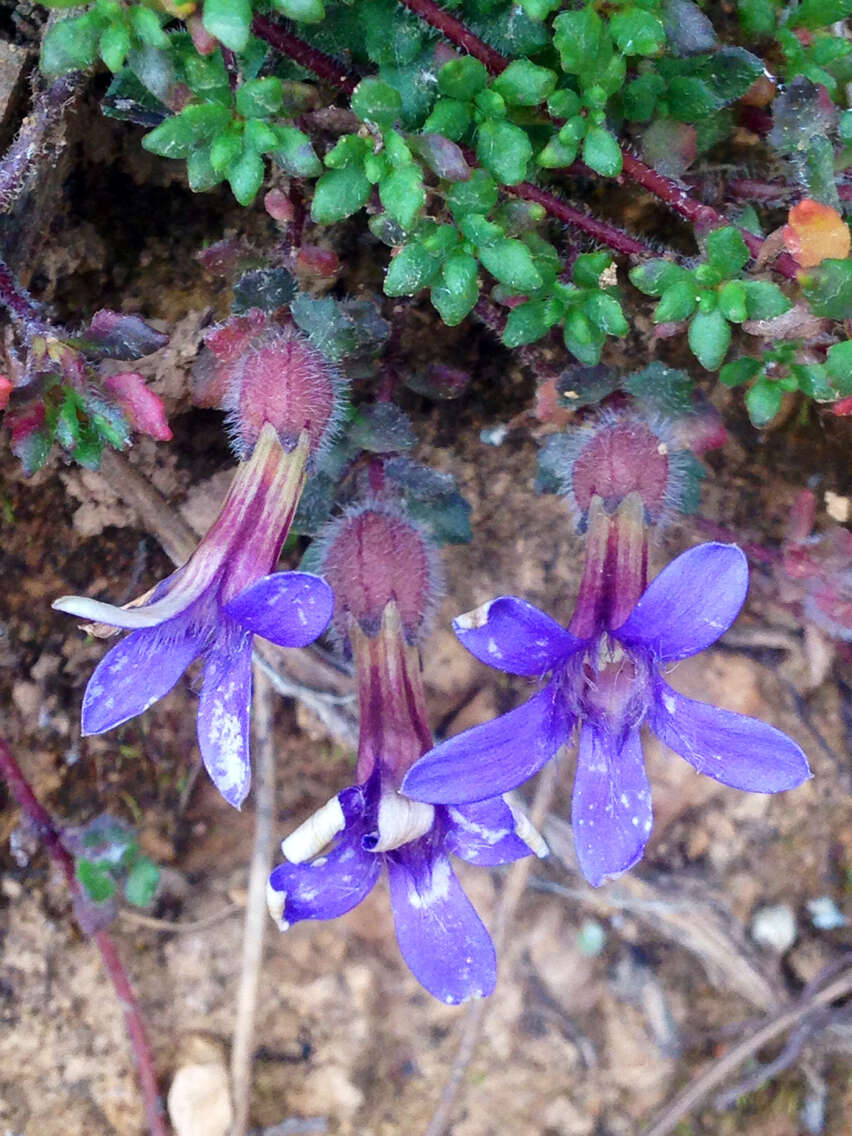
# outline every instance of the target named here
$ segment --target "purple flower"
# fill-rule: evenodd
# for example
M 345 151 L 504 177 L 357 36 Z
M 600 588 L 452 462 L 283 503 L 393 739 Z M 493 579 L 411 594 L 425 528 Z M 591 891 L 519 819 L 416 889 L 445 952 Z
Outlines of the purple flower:
M 503 864 L 546 848 L 527 823 L 498 796 L 465 806 L 433 806 L 405 799 L 395 790 L 393 771 L 380 760 L 365 783 L 344 789 L 281 843 L 287 861 L 272 871 L 268 889 L 269 907 L 281 930 L 305 919 L 333 919 L 353 909 L 368 895 L 386 866 L 396 935 L 404 960 L 418 981 L 436 998 L 451 1004 L 491 994 L 496 980 L 496 958 L 492 940 L 454 873 L 449 854 L 485 867 Z M 311 860 L 331 840 L 335 840 L 331 851 Z
M 596 886 L 631 867 L 641 858 L 652 827 L 651 798 L 640 737 L 643 724 L 701 772 L 731 787 L 768 794 L 795 787 L 811 775 L 802 749 L 782 732 L 760 721 L 684 697 L 663 679 L 663 669 L 710 646 L 732 625 L 745 599 L 748 585 L 747 559 L 737 546 L 708 543 L 685 552 L 663 570 L 646 589 L 628 616 L 613 629 L 600 617 L 592 633 L 582 638 L 571 634 L 540 610 L 514 596 L 501 597 L 454 622 L 458 638 L 477 658 L 510 674 L 551 678 L 527 703 L 494 721 L 478 726 L 435 747 L 410 769 L 401 789 L 415 800 L 434 803 L 475 802 L 513 788 L 538 771 L 570 738 L 575 725 L 579 725 L 579 745 L 572 806 L 572 824 L 579 863 L 587 879 Z
M 103 627 L 128 629 L 132 632 L 106 654 L 90 678 L 82 703 L 82 730 L 85 735 L 104 733 L 141 713 L 171 690 L 186 668 L 200 656 L 206 664 L 197 715 L 198 739 L 203 761 L 220 793 L 238 808 L 249 790 L 251 776 L 249 746 L 252 681 L 251 648 L 255 632 L 281 646 L 300 647 L 312 642 L 325 630 L 333 610 L 333 595 L 327 582 L 303 572 L 270 573 L 276 562 L 301 493 L 308 450 L 306 435 L 288 453 L 271 426 L 265 426 L 250 458 L 240 464 L 218 518 L 187 562 L 145 596 L 124 608 L 81 597 L 67 596 L 55 601 L 54 608 L 98 623 L 90 630 L 99 635 L 111 634 Z
M 282 930 L 304 919 L 332 919 L 352 909 L 368 895 L 386 866 L 397 939 L 407 965 L 426 990 L 450 1004 L 490 994 L 496 981 L 496 958 L 491 938 L 453 872 L 450 854 L 484 867 L 506 863 L 531 853 L 546 854 L 544 843 L 527 820 L 491 791 L 475 804 L 456 805 L 449 799 L 437 807 L 403 798 L 398 789 L 405 772 L 434 743 L 427 719 L 416 642 L 434 593 L 434 560 L 424 534 L 397 508 L 375 500 L 332 522 L 319 542 L 322 572 L 332 581 L 335 594 L 335 628 L 354 658 L 360 710 L 357 783 L 336 795 L 284 841 L 281 848 L 288 861 L 271 872 L 268 891 L 269 909 Z

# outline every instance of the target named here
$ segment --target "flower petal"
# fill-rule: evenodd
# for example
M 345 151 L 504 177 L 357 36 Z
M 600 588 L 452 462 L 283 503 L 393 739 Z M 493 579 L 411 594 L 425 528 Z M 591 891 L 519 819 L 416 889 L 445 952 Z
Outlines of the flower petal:
M 621 641 L 646 647 L 662 662 L 679 660 L 702 651 L 716 641 L 734 622 L 744 602 L 748 588 L 748 565 L 744 553 L 735 545 L 706 543 L 684 552 L 672 562 L 652 581 L 625 622 L 613 633 Z
M 586 724 L 581 729 L 572 804 L 572 825 L 579 864 L 585 876 L 593 886 L 598 886 L 606 880 L 627 870 L 641 858 L 652 827 L 651 796 L 638 729 L 629 731 L 621 744 L 602 729 Z
M 469 862 L 484 866 L 492 866 L 510 862 L 531 854 L 533 850 L 516 833 L 516 821 L 514 813 L 502 798 L 497 797 L 477 803 L 448 807 L 446 811 L 449 821 L 445 835 L 444 846 L 447 851 Z
M 314 641 L 326 628 L 333 612 L 334 598 L 332 590 L 326 581 L 315 575 L 303 572 L 280 572 L 261 578 L 232 599 L 224 608 L 225 614 L 252 632 L 284 647 L 303 647 Z
M 235 644 L 233 635 L 225 637 L 225 646 L 218 645 L 207 657 L 197 716 L 197 734 L 203 762 L 215 785 L 229 803 L 238 808 L 248 793 L 251 777 L 250 754 L 250 720 L 252 681 L 250 635 L 245 632 Z
M 460 804 L 485 800 L 513 789 L 537 772 L 567 740 L 575 719 L 560 706 L 557 690 L 552 682 L 541 692 L 516 709 L 487 723 L 472 728 L 438 745 L 418 760 L 405 777 L 401 791 L 408 796 L 431 803 Z
M 695 767 L 697 771 L 733 788 L 762 793 L 773 793 L 796 787 L 811 776 L 806 756 L 798 744 L 781 731 L 759 720 L 686 698 L 661 681 L 656 703 L 647 722 L 661 740 Z
M 428 991 L 443 1002 L 454 1004 L 491 994 L 496 981 L 496 956 L 491 938 L 459 883 L 445 854 L 435 849 L 433 841 L 425 837 L 384 856 L 388 867 L 391 902 L 397 938 L 401 952 L 411 972 Z
M 511 674 L 541 676 L 582 645 L 579 641 L 548 615 L 522 599 L 512 596 L 502 596 L 453 620 L 455 633 L 464 646 L 479 660 L 491 666 Z
M 82 705 L 82 731 L 85 736 L 107 731 L 141 713 L 171 690 L 188 666 L 202 651 L 206 637 L 204 633 L 192 633 L 182 627 L 176 629 L 168 625 L 132 632 L 106 654 L 93 673 L 87 686 Z
M 291 924 L 308 919 L 331 919 L 348 912 L 363 900 L 375 884 L 381 869 L 382 858 L 363 851 L 361 847 L 361 827 L 357 826 L 347 830 L 334 848 L 326 855 L 304 864 L 282 863 L 273 870 L 269 878 L 268 897 L 270 909 L 282 931 Z

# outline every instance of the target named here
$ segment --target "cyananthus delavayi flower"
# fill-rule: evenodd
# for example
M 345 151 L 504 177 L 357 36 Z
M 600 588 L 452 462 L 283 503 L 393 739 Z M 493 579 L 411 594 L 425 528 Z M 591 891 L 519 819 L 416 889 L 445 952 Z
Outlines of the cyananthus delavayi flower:
M 731 787 L 768 794 L 796 787 L 811 774 L 804 753 L 791 738 L 761 721 L 686 698 L 664 680 L 663 669 L 708 647 L 731 626 L 744 602 L 748 585 L 747 560 L 737 546 L 712 543 L 690 549 L 664 568 L 625 616 L 608 622 L 605 603 L 582 636 L 577 636 L 519 597 L 504 596 L 454 621 L 458 638 L 477 658 L 508 673 L 549 679 L 543 689 L 518 709 L 438 745 L 412 768 L 402 785 L 404 793 L 423 802 L 474 801 L 511 789 L 539 770 L 567 742 L 579 724 L 579 745 L 572 805 L 572 824 L 579 863 L 594 886 L 628 869 L 641 858 L 652 827 L 651 797 L 639 732 L 644 725 L 699 771 Z
M 272 573 L 296 510 L 310 460 L 333 426 L 339 383 L 321 356 L 293 329 L 269 330 L 231 380 L 227 394 L 232 413 L 231 427 L 241 460 L 217 519 L 187 562 L 143 597 L 122 608 L 82 597 L 66 596 L 54 602 L 54 608 L 98 623 L 94 633 L 108 636 L 112 627 L 132 632 L 108 652 L 91 677 L 82 702 L 82 733 L 102 734 L 144 711 L 171 689 L 191 662 L 200 656 L 206 661 L 197 718 L 199 744 L 204 764 L 223 796 L 238 808 L 250 788 L 251 643 L 254 632 L 284 647 L 306 646 L 324 631 L 333 611 L 333 596 L 326 582 L 306 572 Z
M 397 790 L 408 767 L 433 744 L 426 717 L 417 651 L 412 642 L 421 629 L 433 576 L 430 553 L 421 533 L 394 510 L 376 504 L 355 512 L 334 525 L 324 545 L 323 568 L 335 589 L 335 625 L 350 646 L 355 660 L 361 715 L 356 783 L 334 797 L 281 844 L 287 860 L 271 873 L 268 892 L 270 909 L 282 930 L 298 920 L 334 918 L 352 909 L 367 896 L 386 867 L 397 940 L 408 967 L 425 988 L 442 1001 L 456 1003 L 491 993 L 496 980 L 496 960 L 492 940 L 452 871 L 450 853 L 480 865 L 498 865 L 545 849 L 538 835 L 502 799 L 491 794 L 475 805 L 436 807 L 407 800 Z M 331 850 L 314 859 L 332 841 Z

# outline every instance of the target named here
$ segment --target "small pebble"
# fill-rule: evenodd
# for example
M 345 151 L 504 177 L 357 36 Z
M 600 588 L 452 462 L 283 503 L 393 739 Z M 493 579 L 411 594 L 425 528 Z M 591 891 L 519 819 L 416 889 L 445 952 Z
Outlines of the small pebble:
M 228 1136 L 232 1122 L 232 1109 L 230 1097 L 228 1074 L 224 1064 L 217 1062 L 185 1065 L 177 1070 L 169 1090 L 167 1102 L 168 1114 L 177 1136 Z
M 750 932 L 755 942 L 780 954 L 785 953 L 795 942 L 797 933 L 796 920 L 792 907 L 787 902 L 775 905 L 762 907 L 757 910 L 752 918 Z

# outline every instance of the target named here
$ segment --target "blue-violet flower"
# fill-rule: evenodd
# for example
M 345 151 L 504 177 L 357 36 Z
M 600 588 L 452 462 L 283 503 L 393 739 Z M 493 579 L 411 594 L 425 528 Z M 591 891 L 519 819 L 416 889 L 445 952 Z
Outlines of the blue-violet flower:
M 639 733 L 643 724 L 700 772 L 734 788 L 767 794 L 793 788 L 811 775 L 803 750 L 782 732 L 758 720 L 689 699 L 671 688 L 662 676 L 665 668 L 710 646 L 732 625 L 744 602 L 749 582 L 745 554 L 736 546 L 710 542 L 688 550 L 662 570 L 627 613 L 614 601 L 586 609 L 569 631 L 523 599 L 505 595 L 456 620 L 453 627 L 464 646 L 480 660 L 508 673 L 549 679 L 529 701 L 509 713 L 441 743 L 412 766 L 401 790 L 417 801 L 435 803 L 476 802 L 511 789 L 535 773 L 569 741 L 575 725 L 579 725 L 579 745 L 572 805 L 572 824 L 579 863 L 587 879 L 596 886 L 631 867 L 641 858 L 652 827 L 651 797 Z

